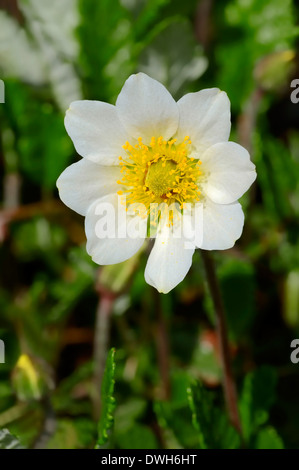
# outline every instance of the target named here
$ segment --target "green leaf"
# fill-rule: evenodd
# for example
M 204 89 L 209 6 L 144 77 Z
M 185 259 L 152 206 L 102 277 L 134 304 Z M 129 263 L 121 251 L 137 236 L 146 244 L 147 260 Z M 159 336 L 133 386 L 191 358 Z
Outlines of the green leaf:
M 197 444 L 197 440 L 191 420 L 190 411 L 187 404 L 186 405 L 171 403 L 163 401 L 155 402 L 154 409 L 160 426 L 163 430 L 163 437 L 166 444 L 166 448 L 172 449 L 189 448 L 194 448 Z
M 188 401 L 187 389 L 190 383 L 190 375 L 184 371 L 180 370 L 173 370 L 171 373 L 171 397 L 169 401 L 158 401 L 154 403 L 154 410 L 160 427 L 163 431 L 163 439 L 166 444 L 166 448 L 172 449 L 189 448 L 193 448 L 198 444 L 192 423 L 190 409 Z
M 0 430 L 0 449 L 20 449 L 24 448 L 20 443 L 18 439 L 14 436 L 8 430 L 4 428 L 5 429 Z
M 192 414 L 192 420 L 194 427 L 198 433 L 199 446 L 203 449 L 213 448 L 213 445 L 211 433 L 211 422 L 210 417 L 211 403 L 211 399 L 207 392 L 202 385 L 198 383 L 199 384 L 192 384 L 187 390 L 189 402 Z
M 192 420 L 194 427 L 198 433 L 199 447 L 205 449 L 236 449 L 240 447 L 240 438 L 237 432 L 229 422 L 227 417 L 214 403 L 214 395 L 209 392 L 199 383 L 193 383 L 188 389 L 188 394 L 189 402 L 192 413 Z
M 108 433 L 111 429 L 113 425 L 114 421 L 115 399 L 113 395 L 114 394 L 115 376 L 115 350 L 116 349 L 112 348 L 109 353 L 106 363 L 105 371 L 103 377 L 101 392 L 101 402 L 102 406 L 101 411 L 101 416 L 98 427 L 98 438 L 96 448 L 100 448 L 107 443 L 109 437 Z
M 258 449 L 284 449 L 284 445 L 282 440 L 275 429 L 271 426 L 267 426 L 259 431 L 258 435 L 257 435 L 255 448 Z
M 256 433 L 259 427 L 267 422 L 271 405 L 275 402 L 275 390 L 277 379 L 275 369 L 268 366 L 262 366 L 261 368 L 248 374 L 245 379 L 240 400 L 240 413 L 244 437 L 247 442 L 250 442 L 251 437 Z
M 214 423 L 213 427 L 215 438 L 216 448 L 225 449 L 236 449 L 240 448 L 241 442 L 240 436 L 234 427 L 229 423 L 227 415 L 219 411 L 214 418 Z

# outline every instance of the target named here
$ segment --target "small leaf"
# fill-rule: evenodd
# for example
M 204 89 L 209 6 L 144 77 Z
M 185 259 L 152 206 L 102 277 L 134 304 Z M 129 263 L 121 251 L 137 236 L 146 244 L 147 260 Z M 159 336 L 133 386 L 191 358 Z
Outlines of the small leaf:
M 108 433 L 111 429 L 113 425 L 114 421 L 115 399 L 113 395 L 114 391 L 115 379 L 114 380 L 116 366 L 115 361 L 115 350 L 116 349 L 112 348 L 109 353 L 106 363 L 105 371 L 103 377 L 101 392 L 102 407 L 101 412 L 101 416 L 98 427 L 98 438 L 96 446 L 97 450 L 107 442 L 109 437 Z

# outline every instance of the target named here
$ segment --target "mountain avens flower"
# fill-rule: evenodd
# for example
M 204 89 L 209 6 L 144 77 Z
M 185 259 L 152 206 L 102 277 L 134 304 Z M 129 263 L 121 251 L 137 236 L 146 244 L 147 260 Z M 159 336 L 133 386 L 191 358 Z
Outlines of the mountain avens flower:
M 166 294 L 185 277 L 191 265 L 195 248 L 210 250 L 221 250 L 231 248 L 242 233 L 244 216 L 238 200 L 256 179 L 255 168 L 246 149 L 236 143 L 228 142 L 230 131 L 230 103 L 226 94 L 215 87 L 186 95 L 176 102 L 162 84 L 142 73 L 129 76 L 118 97 L 115 106 L 99 101 L 76 101 L 71 104 L 65 118 L 66 129 L 82 159 L 67 168 L 58 179 L 57 184 L 62 201 L 73 210 L 85 216 L 85 228 L 87 239 L 87 250 L 95 262 L 101 265 L 120 263 L 130 258 L 142 247 L 150 228 L 154 228 L 154 242 L 145 271 L 145 281 Z M 178 226 L 184 224 L 190 229 L 193 224 L 194 238 L 186 237 L 186 231 L 177 231 Z M 194 223 L 195 212 L 200 213 L 200 223 Z M 100 218 L 106 210 L 105 225 Z M 152 206 L 158 209 L 153 217 Z

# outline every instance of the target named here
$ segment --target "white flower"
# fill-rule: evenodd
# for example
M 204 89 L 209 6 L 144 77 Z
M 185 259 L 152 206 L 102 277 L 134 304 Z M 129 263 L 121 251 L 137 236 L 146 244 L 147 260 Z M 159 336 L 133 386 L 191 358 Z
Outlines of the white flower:
M 214 88 L 188 94 L 176 102 L 162 84 L 141 73 L 129 77 L 118 96 L 115 106 L 99 101 L 77 101 L 72 103 L 66 114 L 65 125 L 78 153 L 84 158 L 67 168 L 58 179 L 57 184 L 62 201 L 73 210 L 85 216 L 85 228 L 87 239 L 87 250 L 95 262 L 101 265 L 120 263 L 135 254 L 143 245 L 145 236 L 136 238 L 99 238 L 96 229 L 98 218 L 97 206 L 101 203 L 110 203 L 117 209 L 118 194 L 125 194 L 129 203 L 143 203 L 147 211 L 152 202 L 178 203 L 182 207 L 187 202 L 195 206 L 198 201 L 202 208 L 202 225 L 198 224 L 194 243 L 187 245 L 184 237 L 177 238 L 174 234 L 174 227 L 165 222 L 165 217 L 161 214 L 153 248 L 148 258 L 144 280 L 165 294 L 182 281 L 191 266 L 193 253 L 196 247 L 208 250 L 219 250 L 231 248 L 242 233 L 244 218 L 241 206 L 237 201 L 256 179 L 255 167 L 247 151 L 239 145 L 228 141 L 230 130 L 230 104 L 226 93 Z M 140 216 L 127 214 L 127 221 L 134 224 Z M 177 219 L 184 219 L 184 211 L 178 211 Z

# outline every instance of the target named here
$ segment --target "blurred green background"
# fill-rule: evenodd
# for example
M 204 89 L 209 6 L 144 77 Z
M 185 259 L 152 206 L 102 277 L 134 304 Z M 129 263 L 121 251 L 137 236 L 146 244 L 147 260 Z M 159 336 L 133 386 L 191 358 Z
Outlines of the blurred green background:
M 159 295 L 143 280 L 147 253 L 121 266 L 99 269 L 85 252 L 84 219 L 60 203 L 55 185 L 56 179 L 65 167 L 78 159 L 63 123 L 64 114 L 71 101 L 82 98 L 114 102 L 125 80 L 135 71 L 142 71 L 164 83 L 176 99 L 189 92 L 217 86 L 227 92 L 232 104 L 232 139 L 247 147 L 257 168 L 258 180 L 241 201 L 246 215 L 244 234 L 233 249 L 214 254 L 224 299 L 245 444 L 251 448 L 299 448 L 299 365 L 290 361 L 292 339 L 299 338 L 299 105 L 291 102 L 291 80 L 299 78 L 298 45 L 298 3 L 288 0 L 104 0 L 0 0 L 0 78 L 5 82 L 5 103 L 0 104 L 0 187 L 1 201 L 0 224 L 0 338 L 5 342 L 5 363 L 0 364 L 0 431 L 0 447 L 17 446 L 40 448 L 91 448 L 95 446 L 126 449 L 147 448 L 238 448 L 241 444 L 237 433 L 229 426 L 224 403 L 212 304 L 207 288 L 200 253 L 196 252 L 191 270 L 185 280 L 168 295 Z M 111 315 L 103 325 L 103 298 L 113 298 Z M 110 353 L 104 378 L 102 372 L 107 350 L 113 346 L 117 351 Z M 102 385 L 101 418 L 98 422 L 100 381 Z M 94 346 L 95 325 L 101 329 Z

